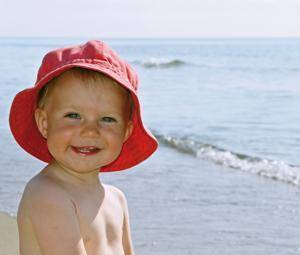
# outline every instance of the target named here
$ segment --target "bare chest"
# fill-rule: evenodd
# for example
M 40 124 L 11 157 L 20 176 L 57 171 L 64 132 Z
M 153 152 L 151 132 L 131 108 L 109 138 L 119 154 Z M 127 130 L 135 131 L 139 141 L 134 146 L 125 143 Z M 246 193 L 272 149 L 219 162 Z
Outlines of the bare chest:
M 92 254 L 96 251 L 105 251 L 105 254 L 110 254 L 109 250 L 113 251 L 113 254 L 121 254 L 122 246 L 123 223 L 124 213 L 118 198 L 108 192 L 103 196 L 97 196 L 97 194 L 88 196 L 79 196 L 76 200 L 76 206 L 80 230 L 87 250 L 93 250 Z

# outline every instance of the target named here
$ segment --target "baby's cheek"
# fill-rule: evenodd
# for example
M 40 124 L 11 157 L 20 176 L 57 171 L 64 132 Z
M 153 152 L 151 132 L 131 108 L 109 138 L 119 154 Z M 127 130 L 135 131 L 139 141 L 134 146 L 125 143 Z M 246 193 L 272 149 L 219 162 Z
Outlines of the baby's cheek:
M 100 130 L 100 132 L 103 132 L 109 136 L 117 138 L 117 137 L 121 137 L 124 133 L 124 127 L 120 125 L 116 125 L 118 124 L 114 125 L 101 125 Z
M 57 133 L 58 133 L 62 136 L 68 137 L 75 134 L 77 132 L 78 128 L 79 127 L 75 126 L 70 125 L 68 126 L 61 126 L 57 128 Z
M 76 126 L 66 125 L 58 125 L 49 130 L 53 138 L 58 139 L 63 139 L 63 140 L 71 137 L 76 132 L 78 128 Z
M 60 126 L 56 126 L 56 127 L 49 130 L 49 134 L 47 138 L 47 143 L 48 149 L 51 155 L 56 159 L 60 157 L 61 153 L 65 151 L 69 146 L 72 142 L 75 136 L 74 133 L 76 128 L 72 127 Z

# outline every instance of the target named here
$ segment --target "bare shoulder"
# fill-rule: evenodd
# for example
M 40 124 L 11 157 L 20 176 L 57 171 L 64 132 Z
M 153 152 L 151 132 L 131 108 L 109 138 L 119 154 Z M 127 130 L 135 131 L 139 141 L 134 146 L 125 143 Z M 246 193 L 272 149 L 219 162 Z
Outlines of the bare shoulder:
M 105 188 L 110 194 L 111 195 L 117 198 L 121 204 L 126 204 L 126 197 L 123 191 L 116 187 L 112 185 L 104 184 L 103 185 Z
M 37 213 L 41 211 L 41 208 L 58 207 L 62 208 L 66 208 L 70 211 L 72 210 L 76 212 L 75 204 L 70 197 L 66 191 L 59 185 L 50 179 L 44 176 L 36 175 L 26 184 L 19 206 L 17 214 L 17 219 L 18 225 L 25 221 L 31 220 Z
M 69 195 L 60 184 L 45 176 L 40 175 L 31 179 L 26 186 L 19 206 L 18 215 L 18 225 L 21 232 L 21 239 L 24 239 L 27 231 L 26 222 L 30 222 L 31 229 L 44 255 L 63 254 L 86 255 L 86 253 L 76 213 L 76 207 Z
M 25 215 L 27 216 L 31 215 L 31 211 L 37 206 L 48 204 L 58 205 L 67 205 L 71 206 L 75 209 L 75 205 L 65 189 L 61 188 L 63 187 L 57 183 L 50 178 L 45 176 L 40 175 L 36 175 L 26 184 L 19 207 L 18 212 L 18 217 L 19 219 Z
M 24 192 L 25 195 L 37 195 L 37 192 L 44 192 L 41 194 L 48 193 L 45 191 L 52 190 L 60 190 L 57 188 L 59 188 L 57 184 L 52 180 L 46 176 L 41 175 L 39 174 L 30 179 L 28 183 L 26 184 Z

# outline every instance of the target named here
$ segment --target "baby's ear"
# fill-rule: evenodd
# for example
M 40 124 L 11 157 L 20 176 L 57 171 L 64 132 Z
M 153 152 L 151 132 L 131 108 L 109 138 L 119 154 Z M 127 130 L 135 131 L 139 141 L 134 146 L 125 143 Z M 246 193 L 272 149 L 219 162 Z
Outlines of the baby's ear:
M 133 123 L 132 121 L 128 121 L 126 130 L 124 138 L 123 143 L 129 138 L 133 130 Z
M 37 108 L 35 111 L 35 120 L 38 128 L 41 134 L 44 138 L 47 138 L 47 116 L 46 112 L 42 109 L 41 108 Z

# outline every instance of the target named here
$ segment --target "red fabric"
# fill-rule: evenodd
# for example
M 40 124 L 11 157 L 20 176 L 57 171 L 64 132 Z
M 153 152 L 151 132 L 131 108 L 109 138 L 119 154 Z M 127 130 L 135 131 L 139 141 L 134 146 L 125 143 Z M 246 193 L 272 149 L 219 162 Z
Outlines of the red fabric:
M 15 97 L 11 107 L 9 120 L 12 133 L 19 145 L 26 151 L 37 158 L 45 162 L 50 163 L 53 159 L 47 148 L 46 141 L 39 132 L 34 119 L 34 112 L 37 106 L 37 98 L 39 90 L 49 81 L 63 72 L 73 67 L 80 67 L 97 71 L 105 74 L 130 91 L 134 102 L 133 125 L 133 131 L 131 135 L 123 145 L 122 151 L 117 159 L 108 165 L 101 168 L 101 172 L 107 172 L 123 170 L 134 166 L 146 159 L 157 149 L 158 144 L 156 139 L 146 128 L 142 123 L 139 100 L 137 95 L 138 85 L 138 76 L 128 63 L 120 59 L 114 51 L 107 45 L 100 41 L 92 40 L 82 45 L 78 45 L 56 49 L 46 54 L 39 69 L 36 82 L 34 87 L 19 92 Z

